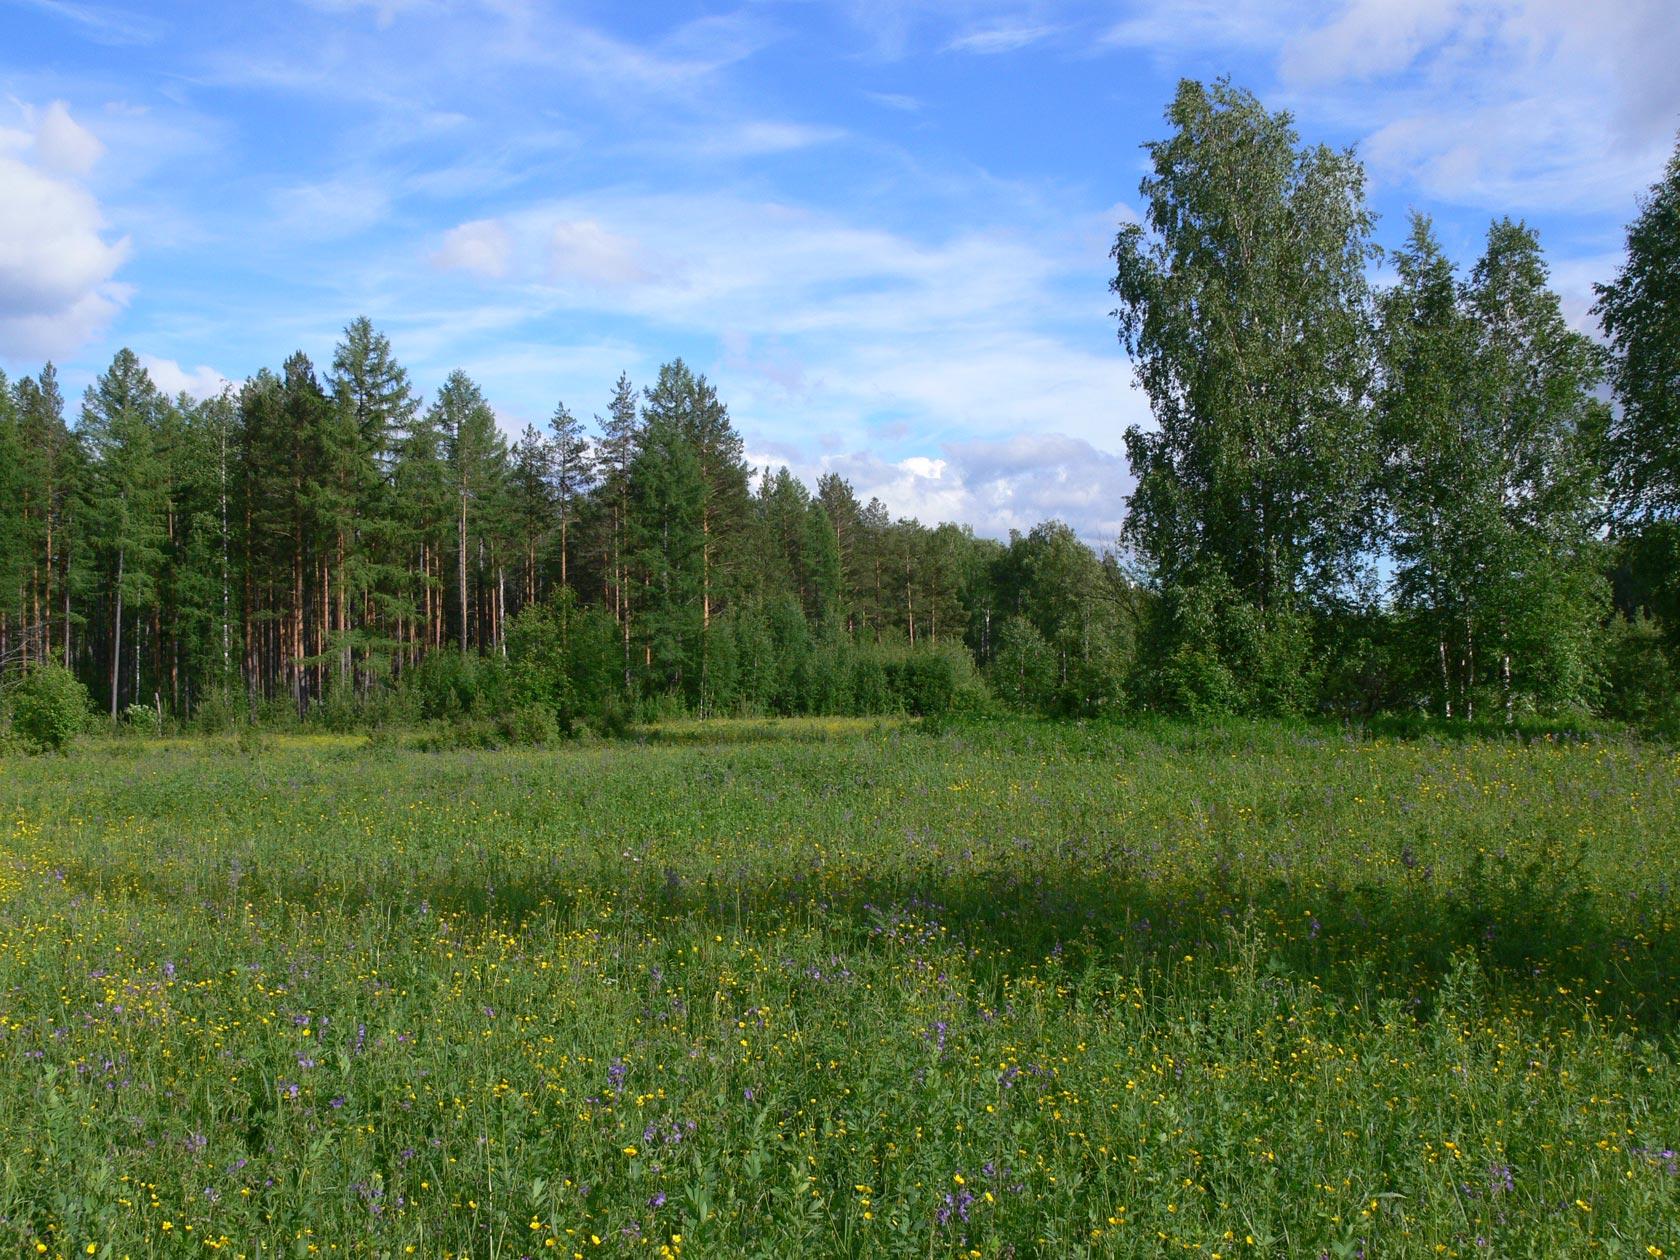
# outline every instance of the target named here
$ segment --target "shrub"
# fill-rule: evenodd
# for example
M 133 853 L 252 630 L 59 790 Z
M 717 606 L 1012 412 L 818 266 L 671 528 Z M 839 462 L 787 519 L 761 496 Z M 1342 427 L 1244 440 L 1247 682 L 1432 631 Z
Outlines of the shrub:
M 1669 655 L 1661 624 L 1641 613 L 1631 620 L 1618 615 L 1611 618 L 1605 632 L 1604 690 L 1601 704 L 1606 715 L 1651 726 L 1680 717 L 1680 679 Z
M 33 670 L 15 687 L 13 698 L 13 728 L 26 744 L 35 750 L 62 752 L 87 723 L 92 703 L 85 687 L 69 670 L 57 665 L 48 665 Z
M 525 703 L 517 706 L 500 722 L 501 731 L 507 742 L 513 745 L 543 746 L 557 743 L 561 736 L 555 709 L 541 703 Z

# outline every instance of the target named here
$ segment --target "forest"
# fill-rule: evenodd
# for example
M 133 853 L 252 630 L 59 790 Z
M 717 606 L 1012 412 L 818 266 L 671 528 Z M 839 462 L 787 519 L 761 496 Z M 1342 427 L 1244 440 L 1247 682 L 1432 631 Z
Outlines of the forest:
M 1380 248 L 1356 154 L 1303 143 L 1291 119 L 1227 83 L 1182 83 L 1140 189 L 1141 221 L 1119 228 L 1110 283 L 1120 337 L 1156 422 L 1123 435 L 1136 484 L 1122 536 L 1100 552 L 1054 519 L 1004 541 L 900 516 L 831 472 L 810 488 L 788 470 L 754 472 L 718 389 L 678 358 L 640 384 L 621 373 L 596 410 L 558 402 L 547 424 L 505 437 L 481 385 L 458 370 L 426 401 L 373 321 L 352 318 L 326 365 L 298 352 L 212 399 L 164 396 L 126 348 L 75 403 L 65 400 L 52 365 L 0 384 L 0 661 L 15 684 L 53 664 L 73 674 L 108 721 L 173 726 L 309 720 L 344 726 L 430 719 L 490 723 L 508 740 L 673 716 L 914 713 L 1002 707 L 1059 714 L 1399 714 L 1426 720 L 1511 722 L 1530 715 L 1600 714 L 1646 726 L 1672 722 L 1680 710 L 1680 150 L 1634 213 L 1621 270 L 1596 289 L 1601 342 L 1570 328 L 1532 229 L 1500 217 L 1468 269 L 1450 259 L 1422 214 L 1395 248 Z

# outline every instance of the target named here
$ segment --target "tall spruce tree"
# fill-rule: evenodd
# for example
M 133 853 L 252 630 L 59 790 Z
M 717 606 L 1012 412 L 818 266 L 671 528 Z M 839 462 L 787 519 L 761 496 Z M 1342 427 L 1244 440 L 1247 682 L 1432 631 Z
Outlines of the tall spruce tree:
M 697 378 L 680 358 L 662 366 L 655 384 L 644 391 L 644 416 L 648 422 L 669 421 L 693 450 L 703 490 L 700 505 L 700 573 L 702 626 L 709 627 L 713 612 L 725 602 L 728 583 L 737 572 L 741 556 L 737 544 L 748 498 L 748 479 L 742 440 L 729 419 L 727 409 L 703 374 Z
M 603 584 L 604 600 L 619 625 L 624 659 L 623 683 L 627 694 L 632 687 L 631 652 L 632 593 L 628 572 L 629 550 L 627 523 L 629 508 L 629 470 L 639 444 L 641 425 L 638 397 L 627 373 L 621 373 L 614 387 L 606 417 L 596 417 L 601 436 L 598 447 L 600 513 L 596 547 Z

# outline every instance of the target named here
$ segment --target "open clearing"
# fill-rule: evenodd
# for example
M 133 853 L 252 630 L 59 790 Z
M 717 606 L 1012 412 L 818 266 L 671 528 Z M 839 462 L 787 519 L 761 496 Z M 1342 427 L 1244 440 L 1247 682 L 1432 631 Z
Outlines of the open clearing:
M 0 761 L 0 1241 L 42 1255 L 811 1256 L 1647 1256 L 1680 1254 L 1680 759 L 1671 748 L 1613 741 L 1393 742 L 1266 726 L 1117 728 L 1020 722 L 924 732 L 908 725 L 808 722 L 673 726 L 643 741 L 537 751 L 424 753 L 348 739 L 102 744 L 71 756 Z

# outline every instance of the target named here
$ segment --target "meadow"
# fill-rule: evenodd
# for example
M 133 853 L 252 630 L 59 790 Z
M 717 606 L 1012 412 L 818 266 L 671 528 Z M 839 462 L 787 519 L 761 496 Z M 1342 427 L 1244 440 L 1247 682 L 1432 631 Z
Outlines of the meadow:
M 1680 758 L 1672 747 L 1611 738 L 1386 739 L 1328 729 L 980 723 L 931 732 L 911 724 L 811 721 L 663 726 L 632 740 L 539 750 L 429 752 L 358 737 L 86 742 L 70 756 L 0 759 L 0 1249 L 39 1256 L 815 1257 L 1680 1256 Z

